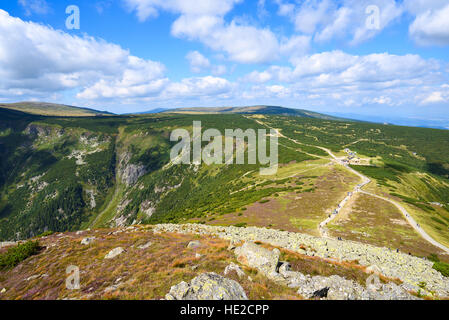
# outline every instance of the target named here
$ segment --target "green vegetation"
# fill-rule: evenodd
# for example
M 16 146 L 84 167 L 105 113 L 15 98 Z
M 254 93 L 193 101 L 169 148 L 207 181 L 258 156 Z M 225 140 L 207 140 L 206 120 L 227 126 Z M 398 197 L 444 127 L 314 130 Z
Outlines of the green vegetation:
M 247 208 L 255 204 L 268 207 L 287 206 L 286 202 L 315 202 L 326 197 L 326 205 L 313 203 L 306 217 L 293 217 L 303 228 L 308 221 L 319 221 L 325 210 L 339 199 L 340 185 L 350 189 L 343 180 L 334 180 L 328 190 L 329 181 L 321 181 L 321 176 L 329 173 L 329 154 L 318 147 L 325 147 L 339 153 L 349 143 L 352 150 L 377 159 L 376 166 L 354 166 L 355 169 L 376 180 L 379 185 L 388 189 L 391 195 L 430 215 L 429 220 L 442 230 L 449 224 L 449 182 L 446 177 L 446 169 L 449 164 L 448 131 L 387 126 L 338 120 L 303 111 L 293 114 L 271 107 L 246 110 L 235 110 L 226 114 L 160 114 L 132 116 L 49 117 L 0 108 L 0 163 L 0 240 L 15 240 L 31 238 L 48 230 L 58 232 L 118 224 L 202 221 L 218 221 L 220 217 L 232 214 L 242 218 L 238 222 L 246 223 Z M 170 132 L 178 127 L 192 131 L 192 121 L 201 121 L 203 130 L 214 128 L 222 132 L 229 128 L 252 129 L 267 129 L 265 124 L 280 129 L 282 134 L 304 144 L 298 144 L 286 138 L 280 138 L 279 155 L 280 168 L 276 176 L 261 177 L 258 173 L 261 165 L 230 165 L 170 166 L 169 154 L 174 142 L 170 142 Z M 142 167 L 144 171 L 129 185 L 123 181 L 123 174 L 132 171 L 131 165 Z M 309 178 L 305 172 L 300 179 L 290 178 L 299 172 L 315 170 Z M 429 202 L 439 202 L 444 206 L 436 209 Z M 263 123 L 255 121 L 262 118 Z M 404 191 L 405 186 L 411 189 Z
M 0 253 L 0 270 L 14 267 L 29 257 L 38 253 L 40 249 L 40 246 L 38 242 L 29 241 L 10 248 L 4 253 Z
M 434 254 L 433 254 L 428 257 L 428 259 L 433 262 L 434 262 L 433 269 L 434 269 L 440 272 L 443 276 L 448 277 L 449 277 L 449 264 L 444 262 L 442 262 L 440 261 L 438 256 Z

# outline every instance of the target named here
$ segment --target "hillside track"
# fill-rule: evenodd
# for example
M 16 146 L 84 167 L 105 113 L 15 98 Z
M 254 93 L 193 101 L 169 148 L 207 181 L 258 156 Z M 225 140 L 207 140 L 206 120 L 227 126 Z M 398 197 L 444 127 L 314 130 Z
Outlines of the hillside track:
M 326 226 L 335 219 L 337 218 L 342 209 L 357 193 L 361 193 L 389 202 L 398 208 L 403 215 L 409 225 L 424 239 L 431 244 L 439 248 L 445 252 L 445 254 L 449 255 L 449 248 L 440 243 L 434 239 L 421 228 L 421 227 L 411 215 L 404 207 L 392 200 L 363 190 L 362 188 L 372 182 L 370 178 L 345 164 L 336 156 L 333 153 L 330 149 L 324 147 L 313 145 L 309 145 L 298 141 L 292 138 L 287 137 L 280 132 L 279 129 L 274 128 L 259 120 L 254 120 L 259 124 L 274 130 L 278 136 L 289 140 L 299 145 L 303 145 L 318 148 L 329 154 L 333 162 L 343 167 L 347 170 L 360 177 L 362 182 L 356 186 L 353 191 L 348 193 L 348 194 L 340 203 L 330 216 L 320 223 L 318 227 L 321 237 L 332 239 Z

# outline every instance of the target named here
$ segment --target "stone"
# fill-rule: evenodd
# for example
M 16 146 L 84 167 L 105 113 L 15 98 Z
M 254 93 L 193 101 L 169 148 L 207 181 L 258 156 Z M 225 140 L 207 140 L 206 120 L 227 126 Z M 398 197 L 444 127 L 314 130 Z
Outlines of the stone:
M 233 271 L 235 271 L 240 279 L 246 275 L 242 269 L 237 265 L 233 263 L 232 263 L 226 267 L 224 271 L 224 275 L 226 276 Z
M 152 242 L 147 242 L 146 244 L 138 246 L 138 249 L 144 250 L 148 248 L 152 245 Z
M 121 247 L 117 247 L 119 248 L 116 248 L 110 251 L 105 257 L 105 259 L 112 259 L 118 256 L 124 252 L 126 251 Z
M 199 241 L 191 241 L 187 246 L 187 248 L 192 249 L 193 249 L 197 248 L 201 246 L 201 242 Z
M 327 298 L 328 294 L 330 288 L 328 287 L 315 291 L 312 295 L 312 298 Z
M 235 281 L 225 278 L 215 273 L 204 273 L 193 279 L 190 283 L 182 282 L 175 286 L 171 287 L 169 294 L 165 295 L 167 300 L 248 300 L 247 296 L 240 284 Z
M 31 276 L 25 279 L 27 281 L 31 281 L 39 278 L 41 276 L 39 275 L 35 275 Z
M 359 265 L 367 267 L 375 265 L 381 270 L 382 275 L 393 279 L 397 278 L 404 282 L 401 288 L 417 291 L 416 285 L 421 282 L 426 282 L 426 289 L 421 289 L 421 293 L 443 298 L 449 296 L 449 278 L 443 276 L 433 268 L 433 262 L 417 257 L 411 256 L 384 248 L 352 241 L 320 238 L 305 234 L 281 231 L 272 229 L 252 227 L 243 228 L 210 226 L 206 225 L 192 224 L 175 225 L 171 224 L 155 225 L 153 229 L 154 233 L 170 232 L 183 234 L 210 235 L 231 242 L 232 244 L 251 241 L 258 241 L 310 256 L 323 258 L 327 256 L 340 261 L 358 261 Z M 293 280 L 290 285 L 297 285 Z M 333 294 L 331 288 L 328 294 Z
M 277 269 L 279 260 L 280 252 L 278 249 L 274 249 L 271 251 L 255 244 L 256 243 L 250 242 L 245 242 L 242 246 L 235 249 L 235 253 L 239 262 L 253 268 L 257 269 L 267 276 L 270 277 L 274 277 L 277 273 Z
M 2 294 L 6 293 L 7 289 L 6 291 L 6 288 L 3 288 L 0 292 L 0 294 Z
M 92 244 L 95 240 L 95 237 L 89 237 L 82 239 L 81 244 L 84 245 L 88 245 Z

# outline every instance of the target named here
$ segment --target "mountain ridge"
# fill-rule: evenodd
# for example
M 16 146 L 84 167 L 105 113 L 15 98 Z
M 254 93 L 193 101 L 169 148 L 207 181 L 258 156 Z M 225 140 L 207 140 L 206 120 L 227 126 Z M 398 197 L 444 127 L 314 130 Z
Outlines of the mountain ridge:
M 4 109 L 13 110 L 35 115 L 48 116 L 56 116 L 75 117 L 98 116 L 102 116 L 113 115 L 112 113 L 105 111 L 101 111 L 89 108 L 80 107 L 68 105 L 52 103 L 42 102 L 19 102 L 15 103 L 0 103 L 0 108 Z

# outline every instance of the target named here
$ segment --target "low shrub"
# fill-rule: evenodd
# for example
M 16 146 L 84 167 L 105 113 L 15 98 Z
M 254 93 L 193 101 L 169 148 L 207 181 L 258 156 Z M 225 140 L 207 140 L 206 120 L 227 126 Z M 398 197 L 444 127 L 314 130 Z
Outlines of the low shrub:
M 12 268 L 16 266 L 29 257 L 38 253 L 41 248 L 38 242 L 29 241 L 25 243 L 17 245 L 17 246 L 10 248 L 4 253 L 0 255 L 0 270 L 5 269 Z
M 449 277 L 449 264 L 442 262 L 435 262 L 433 266 L 433 270 L 434 269 L 440 272 L 443 276 L 448 277 Z

